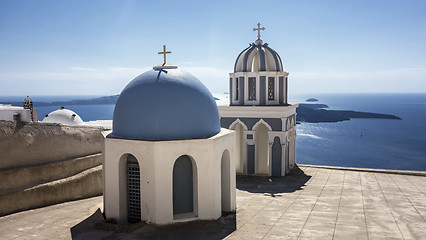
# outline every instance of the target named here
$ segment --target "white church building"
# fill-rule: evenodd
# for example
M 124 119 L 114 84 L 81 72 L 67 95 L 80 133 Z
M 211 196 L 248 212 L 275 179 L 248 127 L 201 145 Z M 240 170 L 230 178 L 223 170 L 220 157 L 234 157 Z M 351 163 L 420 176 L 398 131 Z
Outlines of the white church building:
M 112 132 L 104 135 L 103 157 L 104 211 L 106 218 L 113 219 L 120 223 L 131 223 L 143 221 L 159 224 L 166 224 L 184 221 L 201 220 L 214 220 L 219 218 L 223 212 L 234 212 L 236 207 L 235 158 L 235 132 L 220 127 L 220 120 L 217 106 L 211 93 L 199 80 L 192 75 L 166 63 L 166 51 L 164 46 L 164 64 L 156 67 L 138 76 L 124 88 L 115 106 Z
M 126 86 L 119 96 L 114 111 L 112 131 L 104 134 L 103 156 L 104 212 L 107 219 L 113 219 L 120 223 L 132 223 L 143 221 L 159 224 L 166 224 L 185 221 L 218 219 L 224 212 L 233 212 L 236 208 L 236 173 L 253 175 L 284 176 L 295 166 L 296 112 L 297 104 L 288 104 L 288 72 L 284 71 L 280 56 L 260 39 L 260 24 L 258 24 L 258 39 L 239 54 L 235 63 L 234 72 L 230 74 L 230 105 L 218 107 L 211 93 L 199 80 L 192 75 L 166 63 L 166 54 L 170 53 L 163 47 L 164 63 L 138 76 Z
M 296 109 L 299 104 L 287 103 L 288 91 L 288 77 L 289 73 L 284 71 L 283 64 L 279 55 L 267 43 L 263 43 L 260 37 L 260 31 L 265 29 L 258 22 L 258 27 L 252 30 L 258 31 L 258 38 L 239 54 L 236 60 L 233 73 L 229 73 L 230 106 L 219 106 L 222 127 L 235 130 L 236 134 L 236 171 L 240 174 L 251 174 L 273 176 L 284 176 L 295 166 L 296 139 Z

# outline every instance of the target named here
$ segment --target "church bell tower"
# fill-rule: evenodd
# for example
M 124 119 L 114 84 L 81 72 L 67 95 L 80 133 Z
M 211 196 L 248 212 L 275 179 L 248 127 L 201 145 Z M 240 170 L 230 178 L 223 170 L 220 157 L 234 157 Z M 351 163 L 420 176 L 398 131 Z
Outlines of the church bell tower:
M 280 57 L 274 50 L 269 47 L 267 43 L 263 43 L 259 32 L 266 29 L 260 26 L 258 22 L 257 27 L 252 30 L 258 32 L 257 39 L 254 43 L 252 43 L 238 55 L 234 68 L 234 72 L 230 74 L 230 106 L 258 105 L 262 106 L 269 105 L 287 105 L 287 78 L 289 74 L 283 70 L 283 65 Z
M 284 71 L 282 60 L 278 54 L 267 43 L 263 43 L 259 33 L 266 29 L 259 24 L 252 30 L 257 32 L 257 39 L 241 52 L 235 61 L 234 72 L 229 74 L 230 78 L 230 106 L 218 106 L 222 127 L 236 131 L 236 169 L 238 174 L 277 176 L 285 176 L 295 165 L 296 153 L 296 110 L 298 103 L 287 103 L 288 91 L 288 77 L 289 73 Z

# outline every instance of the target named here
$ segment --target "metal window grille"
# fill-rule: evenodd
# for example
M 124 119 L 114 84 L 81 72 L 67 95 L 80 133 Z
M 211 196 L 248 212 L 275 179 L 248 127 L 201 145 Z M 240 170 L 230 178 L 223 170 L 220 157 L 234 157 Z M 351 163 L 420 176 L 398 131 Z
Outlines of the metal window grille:
M 268 80 L 268 100 L 274 100 L 274 96 L 275 94 L 274 90 L 275 84 L 274 77 L 269 77 Z
M 131 163 L 127 163 L 127 178 L 128 212 L 128 222 L 131 223 L 135 223 L 141 221 L 141 205 L 140 182 L 140 169 L 138 164 Z
M 235 80 L 236 86 L 235 87 L 236 91 L 235 100 L 238 100 L 239 90 L 239 84 L 238 77 L 235 78 L 236 82 Z
M 256 100 L 256 78 L 254 77 L 249 77 L 248 80 L 249 99 L 247 100 Z

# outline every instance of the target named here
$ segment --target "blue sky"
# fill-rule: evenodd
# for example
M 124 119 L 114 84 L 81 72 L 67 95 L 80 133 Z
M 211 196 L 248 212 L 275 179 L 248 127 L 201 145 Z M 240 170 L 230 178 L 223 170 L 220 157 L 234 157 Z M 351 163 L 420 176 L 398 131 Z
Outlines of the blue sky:
M 250 43 L 256 40 L 257 33 L 252 30 L 259 21 L 266 29 L 261 38 L 280 54 L 286 71 L 290 73 L 289 80 L 290 93 L 410 92 L 426 92 L 426 1 L 363 1 L 211 1 L 58 1 L 54 0 L 32 1 L 1 0 L 0 5 L 0 96 L 25 95 L 107 95 L 120 93 L 127 83 L 141 73 L 162 62 L 162 56 L 157 54 L 165 43 L 172 52 L 167 61 L 195 75 L 214 93 L 228 92 L 228 73 L 232 71 L 236 57 Z

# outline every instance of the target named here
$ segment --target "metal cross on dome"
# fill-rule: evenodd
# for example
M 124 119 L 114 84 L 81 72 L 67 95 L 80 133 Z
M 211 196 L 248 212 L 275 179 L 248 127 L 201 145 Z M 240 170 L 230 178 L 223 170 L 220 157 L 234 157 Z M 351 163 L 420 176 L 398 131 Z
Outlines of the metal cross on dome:
M 260 30 L 265 30 L 265 28 L 264 27 L 260 28 L 260 23 L 257 24 L 258 28 L 253 28 L 253 31 L 258 31 L 258 39 L 260 39 Z
M 164 61 L 163 65 L 167 64 L 166 63 L 166 54 L 170 54 L 173 52 L 169 51 L 166 51 L 166 45 L 163 45 L 163 52 L 158 52 L 158 54 L 163 54 L 164 56 Z

